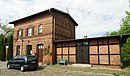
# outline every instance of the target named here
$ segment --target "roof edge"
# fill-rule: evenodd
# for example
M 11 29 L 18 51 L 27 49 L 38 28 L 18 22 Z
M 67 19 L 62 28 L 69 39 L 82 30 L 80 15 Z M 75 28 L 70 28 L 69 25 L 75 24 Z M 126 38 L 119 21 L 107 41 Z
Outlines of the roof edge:
M 78 26 L 78 25 L 74 19 L 67 13 L 62 11 L 55 8 L 51 8 L 46 10 L 45 10 L 31 15 L 18 19 L 11 22 L 9 22 L 9 24 L 13 24 L 17 22 L 25 19 L 28 18 L 32 17 L 45 12 L 49 12 L 49 10 L 50 10 L 54 11 L 59 12 L 68 16 L 69 16 L 69 17 L 76 25 L 74 26 Z

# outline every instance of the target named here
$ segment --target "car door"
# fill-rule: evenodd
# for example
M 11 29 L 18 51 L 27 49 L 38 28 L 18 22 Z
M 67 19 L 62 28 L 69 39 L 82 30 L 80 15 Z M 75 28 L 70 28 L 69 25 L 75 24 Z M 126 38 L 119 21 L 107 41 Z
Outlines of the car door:
M 11 66 L 14 67 L 16 67 L 17 57 L 19 56 L 17 56 L 15 57 L 9 61 Z
M 23 60 L 24 60 L 22 56 L 18 56 L 16 60 L 15 61 L 15 65 L 18 69 L 22 64 Z

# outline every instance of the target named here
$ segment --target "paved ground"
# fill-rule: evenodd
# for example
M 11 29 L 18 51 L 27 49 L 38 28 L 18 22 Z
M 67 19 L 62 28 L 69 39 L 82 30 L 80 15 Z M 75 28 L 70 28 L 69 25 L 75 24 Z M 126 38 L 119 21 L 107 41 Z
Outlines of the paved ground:
M 6 66 L 6 62 L 0 62 L 0 76 L 120 76 L 118 75 L 114 75 L 115 72 L 115 74 L 119 72 L 119 74 L 120 74 L 124 73 L 122 71 L 118 70 L 111 70 L 112 73 L 110 74 L 109 72 L 105 74 L 102 74 L 106 72 L 104 70 L 100 70 L 100 71 L 97 69 L 83 68 L 77 68 L 59 65 L 47 66 L 40 66 L 36 71 L 30 70 L 29 70 L 25 72 L 21 72 L 20 70 L 16 69 L 7 69 Z M 124 75 L 120 75 L 122 76 Z M 103 72 L 100 72 L 101 71 Z

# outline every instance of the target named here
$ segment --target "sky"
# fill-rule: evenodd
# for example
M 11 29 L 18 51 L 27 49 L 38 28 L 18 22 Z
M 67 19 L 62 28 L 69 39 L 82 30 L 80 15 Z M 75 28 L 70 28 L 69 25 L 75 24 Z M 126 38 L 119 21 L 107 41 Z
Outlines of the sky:
M 65 12 L 69 13 L 72 17 L 78 24 L 78 25 L 76 28 L 76 37 L 77 39 L 82 38 L 85 36 L 90 37 L 88 38 L 97 37 L 103 36 L 106 32 L 116 31 L 119 29 L 122 22 L 122 18 L 124 18 L 126 14 L 125 15 L 125 11 L 129 11 L 130 10 L 129 5 L 129 0 L 0 0 L 0 22 L 5 23 L 7 23 L 24 17 L 40 12 L 46 10 L 50 8 L 55 8 Z M 12 26 L 11 24 L 10 26 Z

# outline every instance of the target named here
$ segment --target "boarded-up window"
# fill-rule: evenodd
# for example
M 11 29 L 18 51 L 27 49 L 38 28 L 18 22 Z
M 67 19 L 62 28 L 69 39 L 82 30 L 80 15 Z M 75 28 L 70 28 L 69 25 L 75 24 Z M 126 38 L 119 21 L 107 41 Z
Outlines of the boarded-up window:
M 99 42 L 99 44 L 108 44 L 108 40 L 106 39 L 100 39 Z
M 98 64 L 98 55 L 90 55 L 90 64 Z
M 61 58 L 61 56 L 59 55 L 57 55 L 57 60 L 58 62 Z
M 97 44 L 97 40 L 90 40 L 89 43 L 89 45 L 96 45 Z
M 110 55 L 110 64 L 120 65 L 120 55 Z
M 68 63 L 68 55 L 63 55 L 63 58 L 67 60 Z
M 67 44 L 69 43 L 65 42 L 63 43 L 63 47 L 65 47 L 69 45 Z
M 110 54 L 120 54 L 119 45 L 111 45 L 109 46 L 110 48 Z
M 61 54 L 62 52 L 62 48 L 57 48 L 57 54 Z
M 97 47 L 98 46 L 90 46 L 89 48 L 90 52 L 89 50 L 90 54 L 98 54 Z
M 109 42 L 110 44 L 115 43 L 119 43 L 119 38 L 109 38 Z
M 69 47 L 69 54 L 76 54 L 76 48 L 74 47 Z
M 100 64 L 109 64 L 108 59 L 108 55 L 102 55 L 98 56 L 100 57 Z
M 62 43 L 57 43 L 57 47 L 62 47 Z
M 70 41 L 69 46 L 76 46 L 76 43 L 75 42 L 71 42 Z
M 68 54 L 68 47 L 64 47 L 63 50 L 63 54 Z
M 104 46 L 99 46 L 99 54 L 108 54 L 108 46 L 106 45 L 102 45 Z
M 75 64 L 76 60 L 76 56 L 74 55 L 70 55 L 69 58 L 69 62 L 74 62 Z

